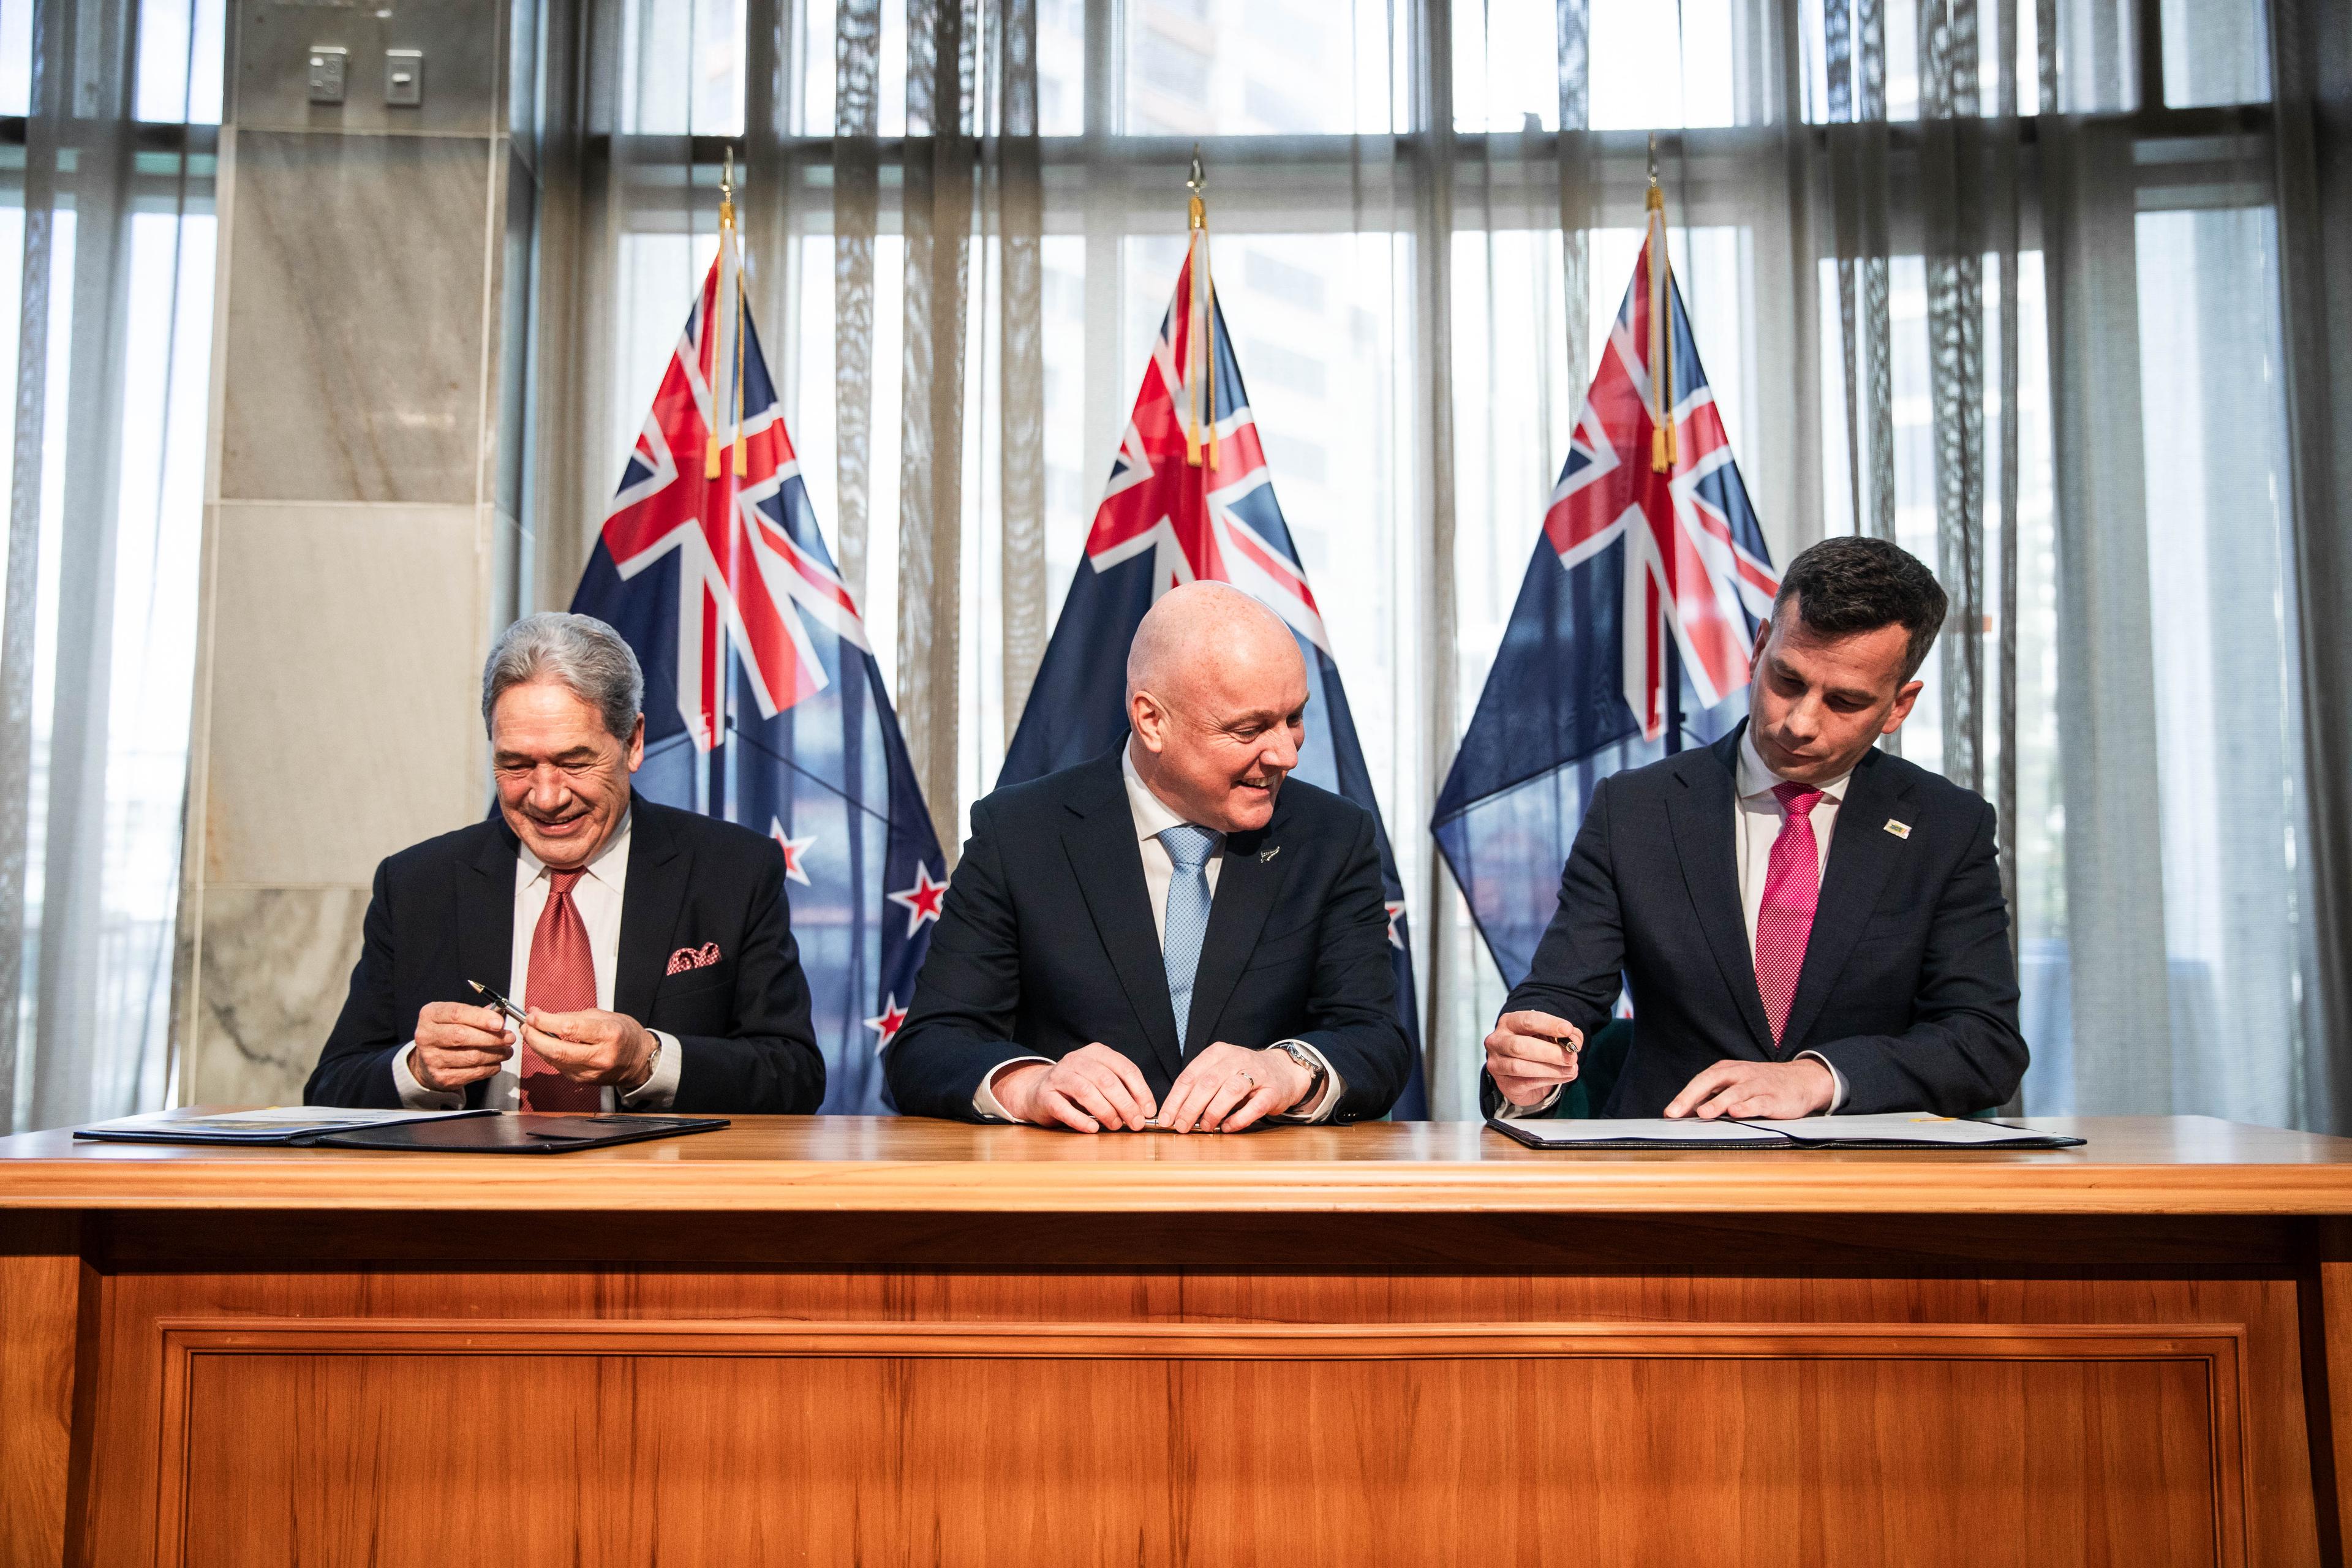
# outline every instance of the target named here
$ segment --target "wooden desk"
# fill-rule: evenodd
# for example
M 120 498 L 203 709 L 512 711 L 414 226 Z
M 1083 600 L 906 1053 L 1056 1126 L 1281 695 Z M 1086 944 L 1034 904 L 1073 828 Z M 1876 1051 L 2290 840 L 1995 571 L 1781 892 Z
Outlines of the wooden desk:
M 2343 1563 L 2352 1422 L 2352 1143 L 2196 1119 L 2049 1122 L 2091 1142 L 2063 1153 L 1538 1153 L 1466 1124 L 1287 1130 L 1234 1138 L 1104 1137 L 862 1120 L 747 1119 L 722 1133 L 545 1160 L 80 1145 L 56 1132 L 0 1140 L 0 1564 L 341 1564 L 1549 1563 Z

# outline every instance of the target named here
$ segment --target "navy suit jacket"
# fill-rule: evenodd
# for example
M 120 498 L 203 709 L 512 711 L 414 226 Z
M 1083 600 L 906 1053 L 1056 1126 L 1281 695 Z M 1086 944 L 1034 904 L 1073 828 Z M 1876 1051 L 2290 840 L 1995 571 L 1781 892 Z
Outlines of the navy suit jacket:
M 1991 806 L 1976 795 L 1902 759 L 1874 749 L 1856 765 L 1836 818 L 1812 926 L 1780 1046 L 1775 1049 L 1754 972 L 1735 862 L 1736 766 L 1742 726 L 1709 748 L 1687 751 L 1601 782 L 1563 870 L 1559 909 L 1506 1010 L 1536 1009 L 1565 1018 L 1590 1036 L 1607 1024 L 1622 986 L 1630 988 L 1635 1016 L 1632 1050 L 1603 1117 L 1656 1117 L 1697 1072 L 1721 1059 L 1784 1060 L 1811 1050 L 1833 1064 L 1847 1082 L 1844 1114 L 1922 1110 L 1958 1116 L 2001 1105 L 2015 1092 L 2027 1063 Z M 1481 1089 L 1490 1113 L 1500 1099 L 1489 1079 Z
M 824 1098 L 824 1072 L 784 894 L 782 859 L 773 840 L 744 827 L 633 797 L 628 865 L 614 987 L 614 1010 L 678 1038 L 681 1073 L 672 1110 L 688 1113 L 811 1113 Z M 410 847 L 380 863 L 346 1001 L 305 1091 L 311 1104 L 396 1109 L 393 1058 L 414 1036 L 421 1006 L 435 1000 L 480 1004 L 467 981 L 509 992 L 519 840 L 499 815 Z M 717 963 L 669 975 L 671 954 L 716 942 Z M 467 1104 L 479 1106 L 486 1084 L 468 1085 Z
M 1412 1050 L 1397 1021 L 1374 818 L 1361 807 L 1292 777 L 1282 784 L 1266 827 L 1227 838 L 1197 970 L 1187 1037 L 1179 1050 L 1171 996 L 1118 752 L 992 794 L 973 805 L 971 836 L 957 866 L 906 1023 L 884 1056 L 888 1085 L 901 1111 L 976 1121 L 972 1098 L 990 1069 L 1018 1057 L 1058 1058 L 1097 1040 L 1128 1056 L 1162 1101 L 1187 1060 L 1216 1040 L 1255 1048 L 1293 1037 L 1320 1049 L 1345 1086 L 1331 1120 L 1345 1122 L 1384 1115 L 1409 1080 Z

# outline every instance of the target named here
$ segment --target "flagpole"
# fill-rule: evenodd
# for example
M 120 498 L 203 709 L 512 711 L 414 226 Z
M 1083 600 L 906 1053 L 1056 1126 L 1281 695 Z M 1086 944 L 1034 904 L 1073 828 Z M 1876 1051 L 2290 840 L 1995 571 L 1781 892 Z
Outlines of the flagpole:
M 730 305 L 728 320 L 735 351 L 731 391 L 723 395 L 718 384 L 710 387 L 711 434 L 709 461 L 714 477 L 721 479 L 720 504 L 732 511 L 746 458 L 742 430 L 743 300 L 731 153 L 726 150 L 722 167 L 719 233 L 721 287 L 713 301 L 713 313 Z M 708 784 L 710 815 L 733 821 L 731 721 L 737 679 L 736 649 L 730 628 L 723 625 L 717 629 L 719 677 Z M 731 586 L 747 563 L 733 558 L 738 530 L 721 530 L 730 559 L 721 563 L 722 575 Z M 732 463 L 722 460 L 720 426 L 724 413 L 732 411 Z M 726 339 L 720 338 L 714 353 L 714 382 L 729 369 L 717 357 L 726 350 Z M 732 299 L 726 299 L 731 273 Z
M 1675 413 L 1671 269 L 1664 198 L 1657 170 L 1657 136 L 1652 132 L 1648 144 L 1648 181 L 1645 211 L 1650 338 L 1649 350 L 1654 430 L 1652 465 L 1654 473 L 1671 475 L 1678 463 Z M 1670 756 L 1683 749 L 1682 662 L 1670 613 L 1661 633 L 1664 645 L 1664 749 Z
M 1655 132 L 1649 137 L 1649 164 L 1645 210 L 1650 337 L 1649 352 L 1654 432 L 1652 468 L 1655 473 L 1672 473 L 1678 461 L 1677 440 L 1675 424 L 1673 298 L 1664 196 L 1657 172 Z
M 1218 463 L 1214 342 L 1214 302 L 1205 218 L 1205 176 L 1199 146 L 1194 144 L 1186 184 L 1191 194 L 1188 208 L 1188 259 L 1191 269 L 1191 289 L 1187 308 L 1187 347 L 1184 370 L 1187 392 L 1186 453 L 1189 467 L 1202 465 L 1201 404 L 1204 381 L 1208 404 L 1206 463 L 1213 471 Z

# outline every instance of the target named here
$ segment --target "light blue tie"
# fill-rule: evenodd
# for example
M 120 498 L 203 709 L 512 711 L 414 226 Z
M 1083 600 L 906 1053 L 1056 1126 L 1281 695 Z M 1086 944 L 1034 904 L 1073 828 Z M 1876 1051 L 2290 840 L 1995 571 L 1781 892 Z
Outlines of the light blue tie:
M 1184 1049 L 1197 967 L 1213 898 L 1204 868 L 1220 844 L 1221 835 L 1202 826 L 1187 824 L 1165 829 L 1157 836 L 1173 862 L 1164 914 L 1163 956 L 1180 1053 Z

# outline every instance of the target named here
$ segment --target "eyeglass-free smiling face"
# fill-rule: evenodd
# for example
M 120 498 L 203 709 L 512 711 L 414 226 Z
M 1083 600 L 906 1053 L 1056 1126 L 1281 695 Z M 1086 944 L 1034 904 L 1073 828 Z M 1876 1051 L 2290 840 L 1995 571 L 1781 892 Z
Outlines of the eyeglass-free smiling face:
M 1160 800 L 1193 823 L 1230 835 L 1264 827 L 1270 819 L 1283 782 L 1298 763 L 1308 691 L 1303 658 L 1289 627 L 1250 596 L 1223 584 L 1198 583 L 1173 589 L 1154 605 L 1137 633 L 1129 661 L 1129 754 L 1138 773 Z
M 625 743 L 605 729 L 598 710 L 559 681 L 534 679 L 509 688 L 498 697 L 490 728 L 493 772 L 502 816 L 526 847 L 548 867 L 567 870 L 586 865 L 605 844 L 625 816 L 630 797 L 630 779 L 644 759 L 644 723 L 641 716 Z

